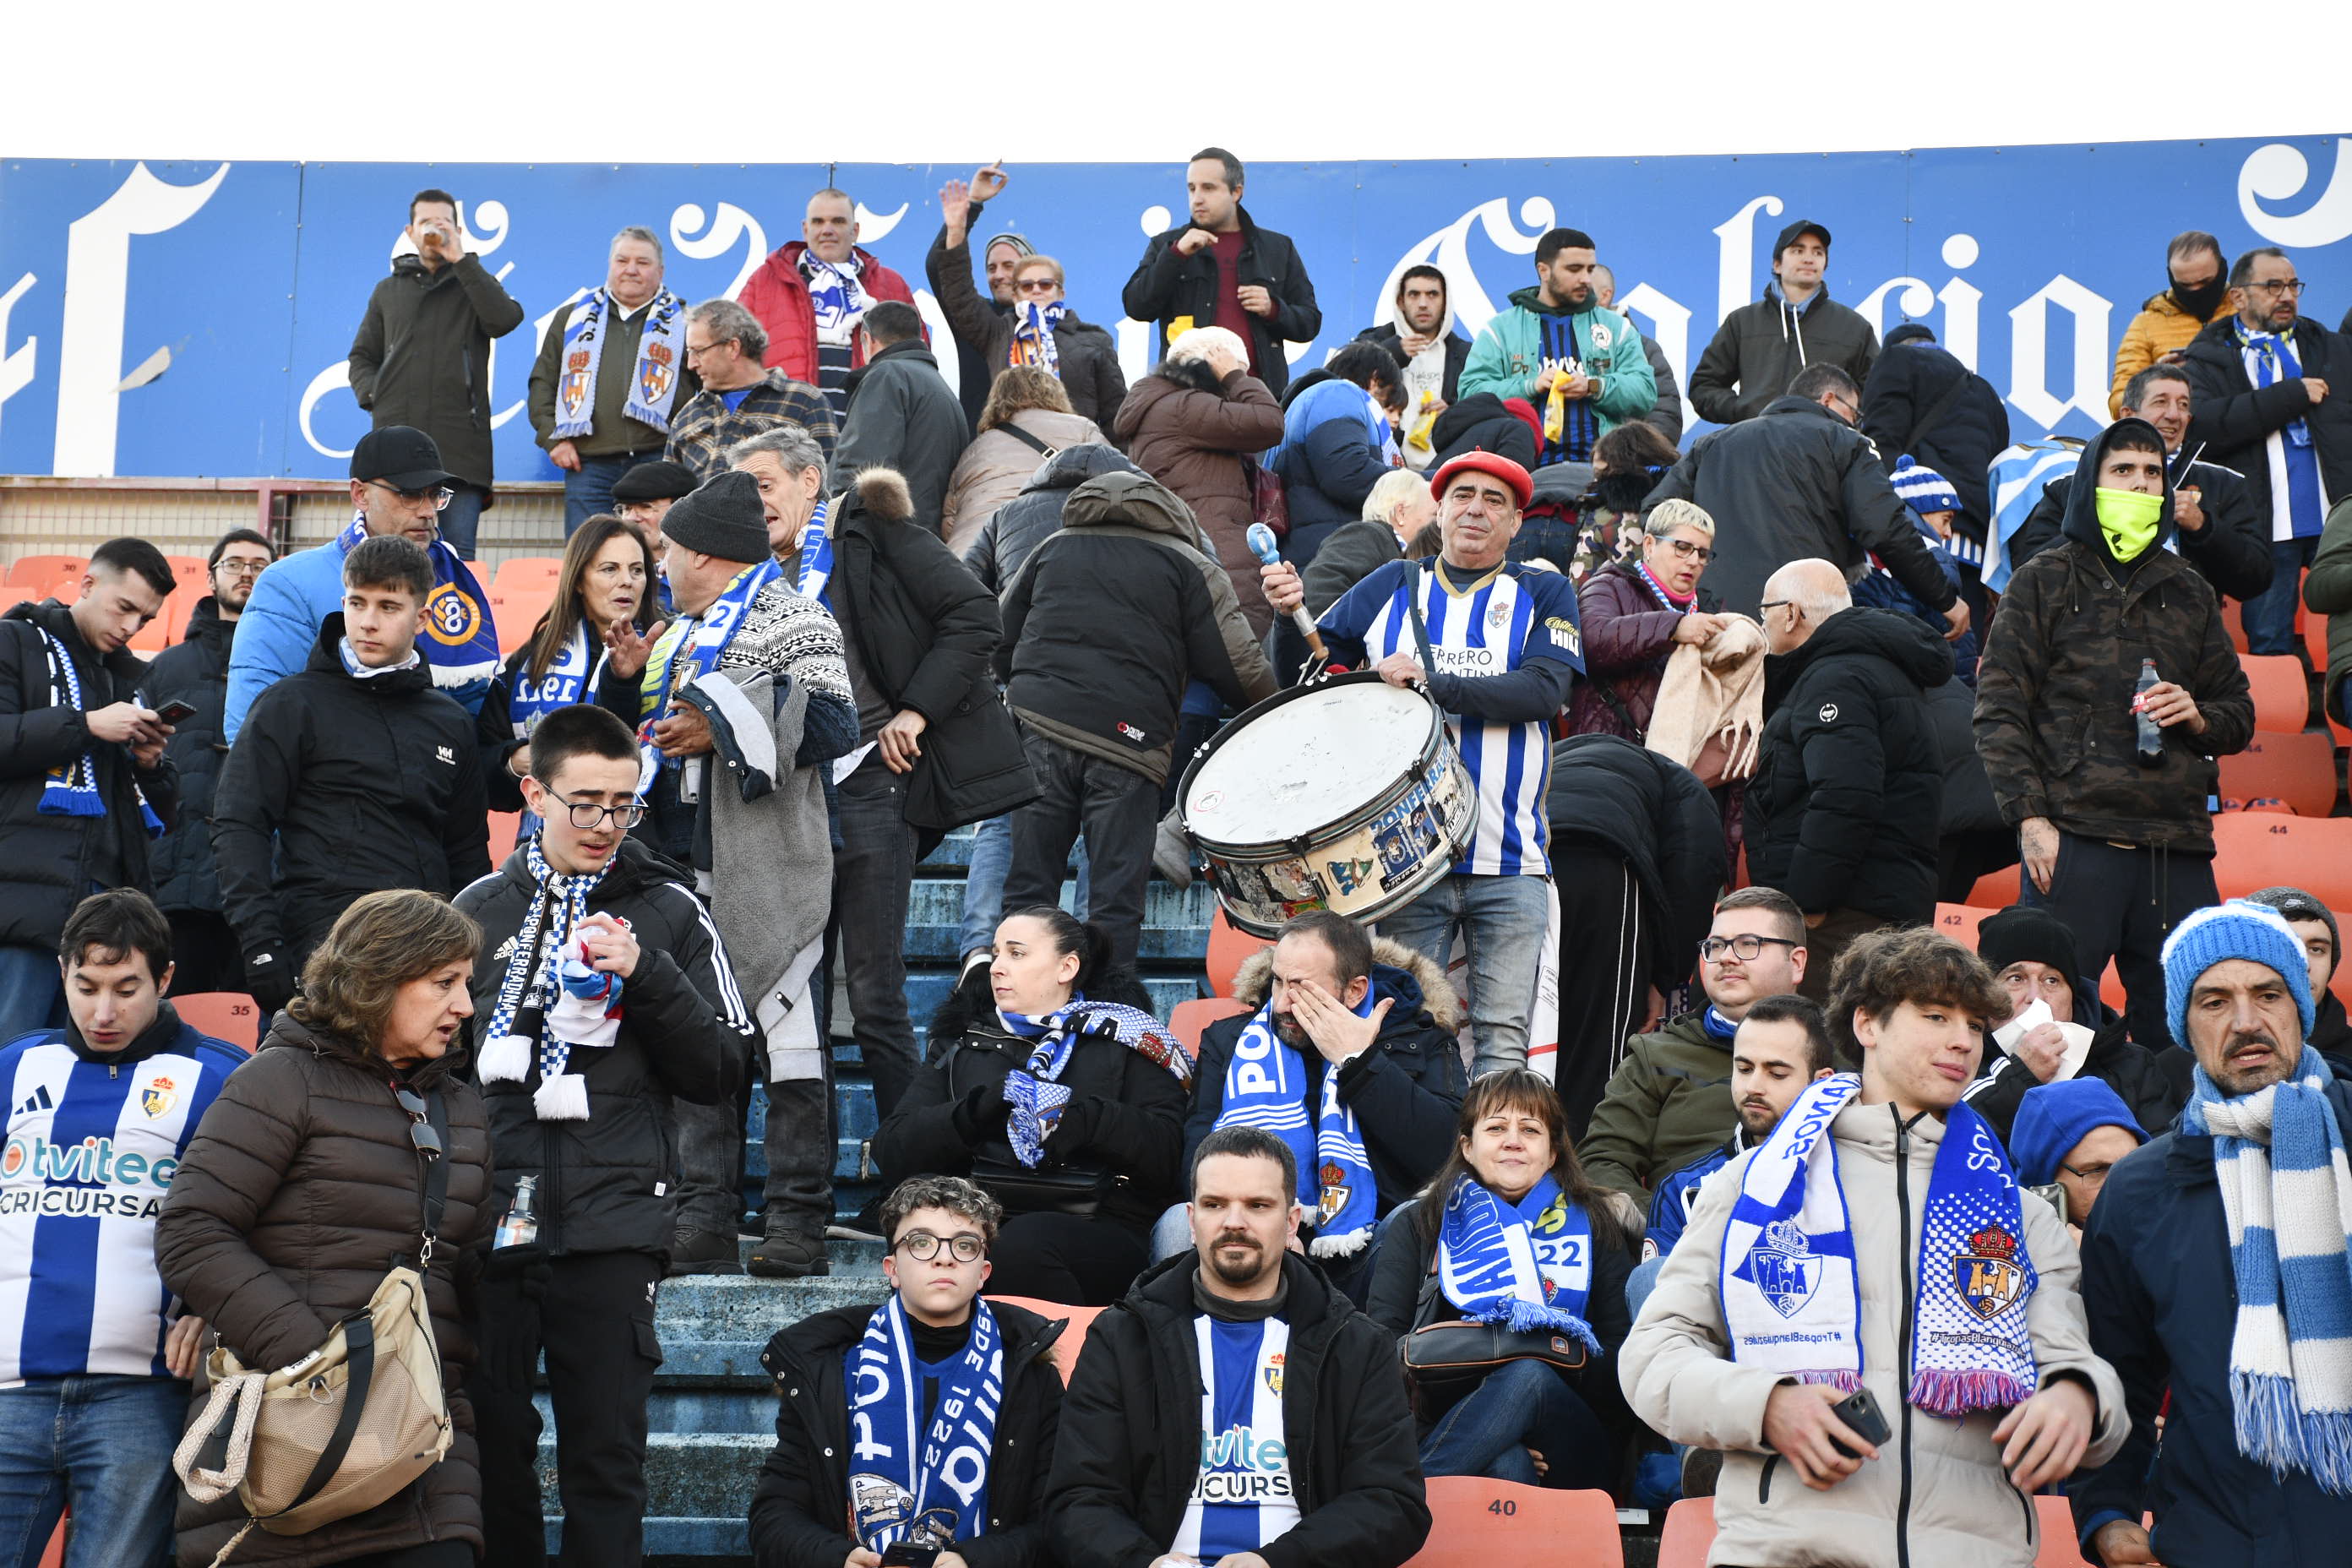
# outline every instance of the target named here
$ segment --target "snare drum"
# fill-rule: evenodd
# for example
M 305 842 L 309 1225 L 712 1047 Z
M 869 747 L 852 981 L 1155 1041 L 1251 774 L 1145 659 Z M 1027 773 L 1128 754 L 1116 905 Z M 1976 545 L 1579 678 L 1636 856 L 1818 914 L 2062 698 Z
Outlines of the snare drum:
M 1180 785 L 1179 808 L 1185 833 L 1204 857 L 1208 879 L 1234 925 L 1255 935 L 1273 937 L 1286 920 L 1303 911 L 1327 909 L 1369 923 L 1402 906 L 1445 875 L 1471 841 L 1478 809 L 1477 795 L 1435 705 L 1419 691 L 1388 685 L 1376 673 L 1360 671 L 1280 693 L 1243 713 L 1199 752 Z

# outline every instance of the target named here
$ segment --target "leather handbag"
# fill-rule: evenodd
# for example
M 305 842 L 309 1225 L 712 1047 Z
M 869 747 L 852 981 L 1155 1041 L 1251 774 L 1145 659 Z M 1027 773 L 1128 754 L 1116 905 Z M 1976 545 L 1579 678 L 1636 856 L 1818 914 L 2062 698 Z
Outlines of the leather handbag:
M 1251 479 L 1251 521 L 1265 525 L 1279 538 L 1286 536 L 1290 527 L 1286 493 L 1280 478 L 1254 459 L 1248 464 Z
M 1583 1342 L 1567 1334 L 1540 1331 L 1515 1331 L 1507 1327 L 1469 1320 L 1429 1323 L 1405 1335 L 1402 1348 L 1403 1368 L 1413 1409 L 1423 1420 L 1433 1420 L 1476 1388 L 1489 1373 L 1510 1360 L 1538 1360 L 1563 1373 L 1581 1371 L 1588 1358 Z
M 1003 1160 L 982 1155 L 974 1158 L 970 1177 L 1010 1214 L 1053 1212 L 1090 1218 L 1099 1210 L 1101 1199 L 1118 1179 L 1100 1168 L 1071 1164 L 1030 1168 L 1014 1160 Z

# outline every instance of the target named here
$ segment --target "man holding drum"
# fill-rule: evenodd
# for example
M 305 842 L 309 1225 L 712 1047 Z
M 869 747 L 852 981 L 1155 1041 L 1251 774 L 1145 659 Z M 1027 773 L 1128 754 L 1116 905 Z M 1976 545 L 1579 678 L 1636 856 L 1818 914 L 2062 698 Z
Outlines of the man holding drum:
M 1444 465 L 1433 478 L 1444 547 L 1435 560 L 1392 562 L 1373 572 L 1323 614 L 1318 624 L 1335 660 L 1370 666 L 1391 685 L 1422 688 L 1446 715 L 1447 727 L 1479 795 L 1474 839 L 1446 877 L 1381 922 L 1383 933 L 1445 964 L 1458 931 L 1468 947 L 1475 1074 L 1525 1065 L 1538 969 L 1549 918 L 1547 795 L 1550 768 L 1550 726 L 1583 667 L 1576 594 L 1565 576 L 1505 559 L 1533 488 L 1526 468 L 1499 455 L 1474 450 Z M 1262 571 L 1266 598 L 1286 616 L 1303 598 L 1299 577 L 1286 563 Z

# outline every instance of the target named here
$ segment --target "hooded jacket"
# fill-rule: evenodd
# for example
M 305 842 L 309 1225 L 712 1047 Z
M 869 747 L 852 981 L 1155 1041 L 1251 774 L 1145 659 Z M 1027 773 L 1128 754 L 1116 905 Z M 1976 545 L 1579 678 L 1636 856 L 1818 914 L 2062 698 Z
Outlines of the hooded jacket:
M 1797 373 L 1815 363 L 1832 363 L 1844 370 L 1859 387 L 1866 384 L 1879 352 L 1876 335 L 1864 317 L 1832 300 L 1825 281 L 1801 310 L 1789 307 L 1774 282 L 1768 282 L 1761 297 L 1726 316 L 1692 374 L 1689 391 L 1691 404 L 1702 418 L 1725 426 L 1756 416 L 1783 395 Z
M 2252 699 L 2211 587 L 2189 564 L 2161 546 L 2172 531 L 2169 472 L 2156 541 L 2128 565 L 2116 561 L 2098 526 L 2095 484 L 2076 484 L 2070 489 L 2063 537 L 2012 574 L 1979 664 L 1974 732 L 2005 822 L 2013 826 L 2036 816 L 2082 837 L 2210 855 L 2213 845 L 2206 798 L 2217 786 L 2216 757 L 2242 750 L 2252 735 Z M 2208 728 L 2199 736 L 2180 723 L 2166 729 L 2163 765 L 2150 769 L 2138 764 L 2133 701 L 2143 659 L 2191 692 Z M 2095 475 L 2116 435 L 2128 428 L 2158 441 L 2146 421 L 2124 420 L 2110 427 L 2088 447 L 2078 473 Z
M 137 803 L 140 791 L 168 826 L 178 811 L 177 771 L 168 751 L 155 770 L 140 770 L 127 746 L 92 741 L 83 715 L 131 696 L 148 676 L 148 664 L 125 648 L 100 658 L 82 639 L 68 606 L 53 600 L 15 605 L 0 616 L 0 835 L 5 835 L 5 860 L 0 867 L 0 942 L 55 952 L 67 920 L 101 870 L 128 886 L 150 886 L 150 844 Z M 75 764 L 86 753 L 95 762 L 95 783 L 107 809 L 101 817 L 44 813 L 38 809 L 50 769 Z M 79 712 L 64 700 L 63 684 L 40 630 L 47 631 L 73 661 L 84 700 Z
M 1672 497 L 1694 500 L 1720 521 L 1706 581 L 1728 610 L 1757 616 L 1765 583 L 1782 564 L 1808 557 L 1827 559 L 1845 569 L 1850 582 L 1867 568 L 1866 553 L 1874 555 L 1905 588 L 1940 616 L 1958 596 L 1920 540 L 1911 510 L 1895 494 L 1872 443 L 1817 402 L 1783 395 L 1767 404 L 1759 416 L 1702 437 L 1644 498 L 1643 512 Z
M 2269 437 L 2297 418 L 2306 420 L 2326 498 L 2352 495 L 2352 401 L 2336 395 L 2337 389 L 2352 388 L 2352 342 L 2307 319 L 2299 319 L 2287 330 L 2301 373 L 2264 388 L 2254 388 L 2234 334 L 2238 317 L 2224 312 L 2202 328 L 2186 347 L 2184 367 L 2191 384 L 2192 412 L 2186 445 L 2205 444 L 2204 457 L 2244 477 L 2253 509 L 2270 539 L 2273 516 L 2273 477 L 2267 446 Z M 2303 380 L 2325 380 L 2331 395 L 2314 405 Z
M 461 1077 L 462 1049 L 399 1073 L 362 1045 L 312 1028 L 289 1012 L 280 1013 L 255 1056 L 232 1074 L 207 1112 L 173 1177 L 155 1229 L 155 1262 L 163 1285 L 250 1367 L 282 1368 L 320 1346 L 335 1324 L 364 1308 L 390 1265 L 417 1254 L 422 1211 L 420 1163 L 394 1084 L 443 1099 L 446 1199 L 425 1289 L 455 1430 L 448 1455 L 409 1486 L 377 1506 L 297 1536 L 248 1532 L 234 1561 L 300 1568 L 349 1562 L 441 1540 L 481 1545 L 480 1492 L 472 1412 L 462 1388 L 476 1349 L 461 1271 L 491 1237 L 491 1142 L 478 1095 Z M 181 1494 L 176 1521 L 180 1561 L 209 1563 L 246 1516 L 235 1494 L 204 1506 Z
M 1706 1186 L 1620 1356 L 1621 1381 L 1636 1415 L 1673 1441 L 1726 1451 L 1715 1503 L 1714 1560 L 1771 1568 L 1876 1568 L 1905 1562 L 1916 1568 L 2030 1568 L 2041 1542 L 2034 1500 L 2011 1483 L 1991 1435 L 2005 1412 L 1979 1411 L 1954 1421 L 1916 1411 L 1906 1399 L 1923 1207 L 1947 1124 L 1928 1114 L 1905 1124 L 1891 1104 L 1848 1101 L 1831 1123 L 1840 1185 L 1848 1208 L 1859 1290 L 1861 1373 L 1893 1432 L 1877 1458 L 1826 1491 L 1810 1491 L 1763 1442 L 1764 1407 L 1783 1374 L 1732 1361 L 1720 1293 L 1725 1231 L 1752 1152 L 1737 1156 Z M 2027 1196 L 2021 1203 L 2024 1246 L 2039 1276 L 2025 1315 L 2040 1388 L 2071 1377 L 2093 1394 L 2095 1423 L 2085 1464 L 2099 1465 L 2114 1456 L 2127 1436 L 2124 1385 L 2089 1341 L 2075 1249 L 2051 1205 Z
M 760 1359 L 780 1395 L 775 1444 L 760 1473 L 750 1509 L 751 1552 L 759 1568 L 839 1568 L 856 1544 L 847 1533 L 852 1445 L 846 1360 L 861 1342 L 878 1304 L 838 1308 L 814 1314 L 772 1335 Z M 1056 1359 L 1076 1354 L 1077 1344 L 1060 1344 L 1069 1322 L 992 1299 L 988 1303 L 1003 1340 L 1003 1377 L 987 1474 L 989 1510 L 986 1532 L 953 1547 L 970 1568 L 1029 1568 L 1049 1559 L 1045 1486 L 1055 1443 L 1064 1387 Z
M 942 375 L 928 345 L 910 338 L 884 347 L 865 367 L 850 372 L 840 441 L 834 454 L 834 472 L 845 480 L 870 468 L 892 468 L 903 477 L 912 498 L 915 518 L 937 535 L 950 476 L 971 434 L 954 391 Z
M 1142 474 L 1113 473 L 1087 480 L 1068 493 L 1062 527 L 1033 550 L 1003 600 L 1003 632 L 994 659 L 1010 703 L 1024 725 L 1060 745 L 1165 782 L 1187 681 L 1204 681 L 1237 710 L 1274 695 L 1273 675 L 1234 597 L 1227 573 L 1201 549 L 1190 510 L 1167 488 Z
M 2097 1469 L 2095 1452 L 2067 1487 L 2078 1531 L 2154 1510 L 2153 1548 L 2158 1561 L 2183 1568 L 2252 1564 L 2312 1564 L 2340 1562 L 2352 1534 L 2352 1497 L 2328 1494 L 2305 1472 L 2279 1475 L 2238 1451 L 2230 1351 L 2236 1325 L 2237 1296 L 2212 1137 L 2175 1131 L 2158 1137 L 2113 1168 L 2081 1237 L 2081 1268 L 2091 1348 L 2120 1373 L 2130 1427 L 2129 1439 Z M 2341 1129 L 2352 1137 L 2352 1091 L 2340 1078 L 2326 1090 Z M 2154 1423 L 2168 1394 L 2169 1413 L 2159 1445 Z
M 486 806 L 475 721 L 451 697 L 436 689 L 422 665 L 360 679 L 346 673 L 340 652 L 344 619 L 340 611 L 327 616 L 304 670 L 276 682 L 256 700 L 223 771 L 215 798 L 213 840 L 226 914 L 248 962 L 267 953 L 298 970 L 346 908 L 367 891 L 410 887 L 446 897 L 489 872 Z
M 1236 216 L 1242 238 L 1234 283 L 1265 288 L 1276 307 L 1272 318 L 1247 313 L 1251 371 L 1274 396 L 1281 395 L 1289 377 L 1284 343 L 1311 344 L 1321 333 L 1322 315 L 1304 263 L 1289 237 L 1257 226 L 1245 208 L 1237 205 Z M 1171 342 L 1185 329 L 1216 324 L 1220 267 L 1212 247 L 1186 257 L 1174 250 L 1172 243 L 1194 226 L 1189 219 L 1152 237 L 1121 294 L 1126 316 L 1155 324 L 1155 366 Z
M 1668 993 L 1689 977 L 1691 956 L 1709 928 L 1716 892 L 1727 879 L 1721 817 L 1710 794 L 1689 769 L 1632 741 L 1606 735 L 1578 735 L 1554 743 L 1548 804 L 1553 854 L 1568 849 L 1595 850 L 1621 858 L 1632 872 L 1641 897 L 1641 925 L 1656 934 L 1649 948 L 1652 963 L 1649 983 Z M 1562 954 L 1563 972 L 1570 968 L 1570 954 Z
M 2124 1021 L 2103 1005 L 2094 985 L 2078 978 L 2074 985 L 2074 1017 L 2096 1032 L 2075 1078 L 2101 1079 L 2115 1090 L 2147 1136 L 2156 1136 L 2168 1128 L 2189 1097 L 2194 1063 L 2192 1053 L 2168 1046 L 2156 1051 L 2129 1040 Z M 1988 1039 L 1985 1074 L 1969 1086 L 1963 1097 L 1992 1127 L 2005 1143 L 2010 1140 L 2021 1102 L 2027 1091 L 2040 1084 L 2031 1069 Z
M 1145 1272 L 1126 1298 L 1097 1315 L 1066 1395 L 1047 1501 L 1064 1568 L 1147 1568 L 1177 1535 L 1199 1469 L 1203 1430 L 1196 1334 L 1198 1257 L 1189 1249 Z M 1399 1568 L 1423 1545 L 1432 1522 L 1393 1335 L 1353 1309 L 1312 1263 L 1286 1253 L 1283 1267 L 1288 1342 L 1279 1396 L 1298 1523 L 1258 1550 L 1270 1568 Z
M 551 1255 L 638 1250 L 666 1260 L 675 1227 L 676 1196 L 667 1179 L 676 1154 L 667 1129 L 676 1100 L 696 1104 L 726 1103 L 737 1091 L 753 1028 L 709 912 L 690 890 L 689 875 L 631 838 L 625 838 L 590 899 L 591 912 L 611 912 L 627 921 L 639 944 L 639 963 L 623 984 L 622 1022 L 611 1047 L 574 1051 L 570 1069 L 585 1078 L 590 1114 L 585 1121 L 541 1121 L 531 1104 L 539 1077 L 480 1086 L 497 1151 L 496 1209 L 505 1212 L 521 1175 L 536 1175 L 540 1240 Z M 540 894 L 520 846 L 498 871 L 461 890 L 452 902 L 482 925 L 484 947 L 472 976 L 476 1017 L 485 1026 L 496 1008 L 518 936 Z
M 1260 584 L 1258 562 L 1246 546 L 1245 534 L 1252 519 L 1256 456 L 1283 439 L 1283 413 L 1268 385 L 1239 369 L 1220 380 L 1201 362 L 1190 361 L 1161 367 L 1131 386 L 1111 429 L 1139 469 L 1163 483 L 1191 508 L 1229 575 L 1236 597 L 1255 635 L 1262 637 L 1275 620 Z
M 1730 1090 L 1731 1041 L 1706 1033 L 1704 1007 L 1674 1017 L 1656 1032 L 1633 1036 L 1577 1148 L 1589 1178 L 1596 1184 L 1628 1194 L 1646 1204 L 1653 1184 L 1721 1145 L 1738 1127 Z
M 926 259 L 926 269 L 961 354 L 974 354 L 989 381 L 1012 363 L 1016 327 L 1015 313 L 982 295 L 974 282 L 969 243 L 948 247 L 943 227 Z M 1062 321 L 1053 331 L 1060 382 L 1076 416 L 1107 427 L 1113 422 L 1127 388 L 1112 333 L 1066 310 Z
M 223 904 L 211 844 L 213 795 L 229 751 L 225 736 L 227 666 L 236 623 L 220 617 L 215 598 L 208 595 L 194 605 L 182 641 L 156 657 L 142 689 L 146 704 L 158 709 L 176 700 L 189 702 L 197 711 L 177 725 L 165 749 L 178 777 L 179 815 L 172 831 L 152 844 L 149 853 L 156 904 L 166 912 L 186 910 L 217 914 Z
M 1747 788 L 1744 826 L 1752 882 L 1785 890 L 1809 914 L 1850 908 L 1901 924 L 1924 923 L 1935 911 L 1943 760 L 1927 710 L 1927 694 L 1953 675 L 1947 645 L 1914 617 L 1859 606 L 1832 615 L 1798 649 L 1766 659 L 1766 721 L 1756 774 Z
M 1465 1016 L 1457 995 L 1436 963 L 1401 943 L 1378 936 L 1373 940 L 1372 999 L 1392 1003 L 1372 1046 L 1339 1065 L 1339 1099 L 1356 1116 L 1376 1184 L 1378 1213 L 1384 1215 L 1420 1191 L 1452 1152 L 1466 1079 L 1456 1037 Z M 1270 992 L 1273 958 L 1270 947 L 1250 956 L 1236 973 L 1232 994 L 1249 1012 L 1213 1022 L 1202 1032 L 1184 1140 L 1185 1166 L 1222 1114 L 1225 1082 L 1234 1045 Z M 1310 1043 L 1299 1050 L 1307 1073 L 1305 1105 L 1319 1107 L 1328 1062 Z
M 1298 378 L 1284 395 L 1285 426 L 1281 442 L 1265 458 L 1265 468 L 1282 479 L 1291 536 L 1285 545 L 1289 559 L 1312 559 L 1312 549 L 1295 550 L 1302 533 L 1316 545 L 1334 528 L 1358 520 L 1371 489 L 1390 469 L 1383 442 L 1376 439 L 1367 423 L 1370 394 L 1319 368 Z M 1380 422 L 1381 434 L 1386 435 L 1384 416 Z
M 1461 333 L 1459 323 L 1449 310 L 1444 326 L 1444 365 L 1439 399 L 1449 406 L 1459 397 L 1459 381 L 1471 350 L 1471 342 Z M 1401 370 L 1412 362 L 1403 350 L 1402 331 L 1399 323 L 1393 321 L 1360 331 L 1353 341 L 1375 342 L 1391 352 Z M 1408 420 L 1418 417 L 1418 409 L 1407 409 Z
M 1533 389 L 1544 368 L 1542 317 L 1568 317 L 1581 366 L 1600 384 L 1590 403 L 1599 417 L 1595 438 L 1619 425 L 1646 417 L 1657 401 L 1657 386 L 1639 336 L 1626 318 L 1612 309 L 1590 303 L 1580 309 L 1546 305 L 1538 287 L 1517 289 L 1509 296 L 1511 308 L 1496 314 L 1478 333 L 1459 381 L 1463 396 L 1488 392 L 1501 399 L 1526 398 L 1540 406 L 1543 400 Z
M 770 338 L 761 362 L 769 368 L 782 368 L 791 379 L 814 386 L 818 381 L 818 357 L 814 313 L 799 262 L 808 247 L 804 241 L 794 239 L 770 254 L 744 284 L 737 298 L 759 320 Z M 873 302 L 894 300 L 913 304 L 913 292 L 903 278 L 862 247 L 853 247 L 860 285 Z M 859 335 L 851 332 L 852 364 L 865 363 Z
M 2181 467 L 2176 457 L 2172 464 L 2174 483 L 2197 489 L 2206 525 L 2192 535 L 2174 529 L 2171 545 L 2210 583 L 2216 595 L 2249 602 L 2269 588 L 2273 575 L 2270 517 L 2255 512 L 2251 489 L 2243 477 L 2233 470 L 2201 459 Z M 2012 571 L 2062 536 L 2074 475 L 2070 473 L 2051 479 L 2006 548 Z
M 2011 443 L 2007 405 L 1990 384 L 1931 339 L 1907 338 L 1894 343 L 1875 359 L 1863 385 L 1859 425 L 1890 474 L 1900 458 L 1906 455 L 1948 479 L 1963 503 L 1954 527 L 1963 537 L 1983 544 L 1992 512 L 1988 475 L 1992 458 Z M 1932 426 L 1923 423 L 1931 413 L 1937 415 Z
M 1117 472 L 1141 473 L 1137 465 L 1104 441 L 1094 441 L 1067 447 L 1037 465 L 1019 493 L 990 514 L 963 556 L 964 563 L 992 594 L 1000 596 L 1018 575 L 1031 551 L 1062 526 L 1064 510 L 1073 489 L 1093 479 Z
M 416 254 L 394 258 L 390 274 L 376 283 L 348 355 L 350 384 L 359 406 L 370 413 L 375 429 L 401 425 L 420 429 L 434 439 L 444 468 L 483 491 L 483 510 L 494 504 L 489 345 L 521 324 L 526 313 L 477 254 L 470 253 L 431 272 Z

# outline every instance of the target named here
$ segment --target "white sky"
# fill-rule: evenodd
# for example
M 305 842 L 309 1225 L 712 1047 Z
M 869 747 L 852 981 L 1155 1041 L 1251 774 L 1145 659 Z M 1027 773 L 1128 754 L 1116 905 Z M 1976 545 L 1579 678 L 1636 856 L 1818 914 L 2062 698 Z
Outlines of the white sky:
M 2347 98 L 2317 63 L 2352 58 L 2352 6 L 2336 0 L 2268 7 L 2252 23 L 2226 5 L 1992 0 L 1795 5 L 1709 0 L 1590 6 L 1539 0 L 1018 0 L 1001 7 L 925 0 L 738 0 L 705 5 L 474 0 L 459 5 L 88 0 L 17 7 L 6 26 L 0 156 L 467 162 L 1177 162 L 1204 140 L 1229 145 L 1246 161 L 1751 153 L 2347 132 Z M 874 26 L 881 37 L 835 40 L 836 58 L 812 69 L 793 19 L 820 30 Z M 594 65 L 570 102 L 567 55 Z M 1234 41 L 1203 53 L 1198 38 L 1230 29 Z

